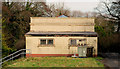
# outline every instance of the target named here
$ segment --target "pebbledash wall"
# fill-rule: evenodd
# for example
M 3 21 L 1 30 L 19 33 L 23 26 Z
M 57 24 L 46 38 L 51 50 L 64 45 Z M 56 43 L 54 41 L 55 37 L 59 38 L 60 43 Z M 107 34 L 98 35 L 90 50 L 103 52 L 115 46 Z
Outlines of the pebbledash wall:
M 94 19 L 92 18 L 75 18 L 69 17 L 65 18 L 51 17 L 31 17 L 30 30 L 27 34 L 26 32 L 25 38 L 26 36 L 26 49 L 31 49 L 31 56 L 35 57 L 40 56 L 40 57 L 45 56 L 70 56 L 74 54 L 78 54 L 78 48 L 77 46 L 79 45 L 71 45 L 71 39 L 75 39 L 77 40 L 82 39 L 86 39 L 86 43 L 88 47 L 93 47 L 93 55 L 97 56 L 97 33 L 94 32 Z M 53 39 L 53 44 L 51 45 L 41 45 L 40 42 L 41 39 Z M 29 57 L 29 54 L 26 54 L 27 57 Z

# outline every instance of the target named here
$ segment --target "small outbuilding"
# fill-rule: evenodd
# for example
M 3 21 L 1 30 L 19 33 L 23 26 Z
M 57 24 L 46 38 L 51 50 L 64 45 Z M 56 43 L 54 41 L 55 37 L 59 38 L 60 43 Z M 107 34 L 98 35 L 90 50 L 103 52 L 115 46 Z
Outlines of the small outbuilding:
M 97 34 L 94 30 L 94 24 L 95 26 L 94 19 L 92 18 L 80 18 L 68 17 L 61 15 L 63 16 L 57 17 L 31 17 L 30 30 L 29 32 L 25 34 L 26 40 L 26 49 L 30 49 L 31 51 L 31 56 L 34 57 L 52 56 L 72 56 L 74 53 L 77 57 L 77 55 L 81 55 L 83 53 L 87 53 L 84 55 L 89 56 L 97 56 Z M 87 50 L 82 52 L 81 51 L 83 50 L 79 49 L 83 47 L 87 47 Z M 26 54 L 27 58 L 29 55 L 30 54 Z M 80 52 L 82 53 L 79 53 Z

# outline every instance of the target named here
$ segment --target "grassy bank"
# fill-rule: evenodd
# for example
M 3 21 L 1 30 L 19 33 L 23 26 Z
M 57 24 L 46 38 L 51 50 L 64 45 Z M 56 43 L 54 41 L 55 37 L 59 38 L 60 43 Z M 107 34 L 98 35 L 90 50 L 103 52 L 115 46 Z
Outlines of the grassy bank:
M 64 57 L 30 57 L 28 58 L 23 58 L 12 61 L 8 63 L 7 64 L 5 67 L 104 67 L 104 65 L 96 59 L 102 59 L 100 58 L 78 58 Z

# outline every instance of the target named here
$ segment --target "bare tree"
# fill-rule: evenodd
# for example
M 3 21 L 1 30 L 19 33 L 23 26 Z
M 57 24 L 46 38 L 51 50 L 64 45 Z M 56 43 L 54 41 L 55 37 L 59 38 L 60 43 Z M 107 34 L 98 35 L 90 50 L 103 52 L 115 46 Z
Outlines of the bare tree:
M 54 4 L 50 4 L 49 6 L 50 12 L 47 13 L 49 13 L 51 17 L 55 17 L 61 15 L 63 15 L 70 16 L 70 12 L 68 8 L 65 8 L 65 7 L 64 3 L 58 3 Z
M 86 18 L 93 17 L 97 17 L 97 12 L 86 12 L 76 11 L 72 11 L 71 13 L 71 17 L 88 17 Z
M 79 11 L 72 11 L 71 14 L 72 17 L 82 17 L 84 15 L 83 12 Z
M 120 30 L 120 0 L 108 0 L 104 1 L 101 1 L 97 8 L 96 9 L 102 17 L 103 17 L 114 22 L 118 25 L 117 32 L 119 32 Z

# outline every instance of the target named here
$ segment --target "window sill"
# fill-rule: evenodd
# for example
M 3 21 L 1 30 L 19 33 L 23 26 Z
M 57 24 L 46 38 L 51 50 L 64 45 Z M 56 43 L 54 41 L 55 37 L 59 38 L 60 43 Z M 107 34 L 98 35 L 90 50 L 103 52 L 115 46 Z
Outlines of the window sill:
M 69 47 L 86 47 L 87 45 L 82 46 L 74 45 L 69 45 Z
M 78 45 L 69 45 L 69 47 L 78 47 Z
M 36 47 L 55 47 L 55 45 L 40 45 L 40 44 Z

